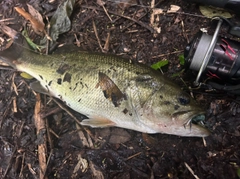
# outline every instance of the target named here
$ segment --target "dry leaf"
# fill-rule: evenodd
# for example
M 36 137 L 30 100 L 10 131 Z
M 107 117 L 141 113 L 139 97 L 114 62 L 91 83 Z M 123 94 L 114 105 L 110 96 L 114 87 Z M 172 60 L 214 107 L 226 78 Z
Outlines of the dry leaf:
M 12 44 L 13 42 L 13 40 L 17 35 L 17 31 L 16 31 L 13 29 L 7 26 L 3 25 L 1 25 L 1 31 L 7 35 L 11 38 L 11 40 L 7 42 L 8 43 L 4 46 L 5 47 L 0 50 L 8 49 Z
M 17 33 L 18 32 L 13 29 L 7 26 L 3 25 L 1 25 L 1 28 L 2 32 L 3 32 L 8 35 L 11 39 L 14 39 L 16 37 Z
M 61 4 L 55 12 L 50 21 L 50 36 L 52 40 L 51 44 L 50 42 L 50 47 L 55 43 L 58 38 L 59 35 L 66 32 L 70 30 L 71 26 L 71 22 L 70 17 L 72 13 L 75 2 L 75 0 L 65 0 L 64 3 Z
M 220 16 L 226 18 L 231 18 L 232 16 L 229 12 L 221 8 L 214 7 L 210 6 L 199 6 L 199 9 L 201 13 L 205 16 L 209 18 L 211 18 L 215 16 Z
M 28 4 L 27 3 L 29 13 L 33 16 L 31 17 L 34 17 L 37 21 L 38 19 L 38 22 L 42 24 L 43 27 L 44 25 L 44 24 L 42 16 L 34 7 Z
M 78 154 L 77 161 L 78 159 L 78 161 L 75 167 L 74 168 L 73 172 L 72 173 L 72 178 L 76 178 L 78 174 L 79 169 L 82 173 L 86 172 L 86 169 L 87 171 L 89 165 L 87 160 L 83 158 L 82 158 L 81 154 Z
M 43 35 L 41 34 L 45 31 L 44 29 L 45 25 L 39 21 L 34 17 L 23 9 L 19 7 L 15 7 L 15 10 L 27 20 L 29 20 L 35 33 L 40 34 L 38 35 Z
M 175 5 L 171 5 L 169 11 L 168 9 L 167 13 L 173 13 L 177 12 L 180 8 L 179 6 Z
M 131 135 L 125 130 L 120 128 L 116 128 L 112 130 L 111 135 L 109 139 L 109 143 L 114 144 L 124 143 L 130 140 L 131 139 Z

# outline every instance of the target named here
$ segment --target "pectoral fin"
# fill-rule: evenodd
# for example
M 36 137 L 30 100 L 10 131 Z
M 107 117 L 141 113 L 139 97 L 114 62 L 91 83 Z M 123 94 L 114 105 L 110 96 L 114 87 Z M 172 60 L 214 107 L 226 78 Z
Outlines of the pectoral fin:
M 43 87 L 40 83 L 39 81 L 36 81 L 30 84 L 31 89 L 32 89 L 37 92 L 40 93 L 44 94 L 49 95 L 49 93 L 48 89 Z
M 116 124 L 110 120 L 102 117 L 97 116 L 97 117 L 92 118 L 88 119 L 85 119 L 80 123 L 85 126 L 90 126 L 94 128 L 101 127 L 101 128 L 106 127 L 111 127 L 116 126 Z

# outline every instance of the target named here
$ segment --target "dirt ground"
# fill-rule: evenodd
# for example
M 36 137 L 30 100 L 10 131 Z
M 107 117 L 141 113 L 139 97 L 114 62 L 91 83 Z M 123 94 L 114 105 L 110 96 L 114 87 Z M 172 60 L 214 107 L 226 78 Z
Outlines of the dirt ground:
M 7 66 L 0 65 L 0 78 L 0 178 L 39 178 L 42 172 L 45 178 L 115 178 L 152 178 L 182 178 L 219 179 L 240 178 L 240 108 L 237 96 L 221 92 L 210 92 L 206 90 L 193 90 L 193 95 L 206 111 L 207 115 L 206 123 L 212 132 L 210 136 L 205 138 L 197 138 L 183 137 L 161 134 L 149 135 L 129 130 L 117 128 L 94 129 L 86 127 L 83 131 L 74 119 L 81 120 L 82 116 L 71 110 L 67 109 L 73 116 L 62 109 L 49 97 L 42 95 L 42 103 L 41 112 L 45 122 L 45 132 L 37 134 L 37 130 L 35 126 L 34 111 L 35 105 L 39 105 L 36 101 L 36 96 L 29 87 L 30 80 L 22 78 L 18 72 Z M 164 59 L 169 60 L 169 64 L 162 69 L 164 74 L 183 87 L 192 83 L 194 78 L 189 77 L 189 73 L 184 73 L 176 77 L 171 76 L 184 68 L 179 63 L 179 57 L 188 43 L 201 28 L 207 29 L 211 34 L 215 28 L 210 20 L 201 15 L 197 4 L 192 4 L 179 0 L 170 1 L 166 0 L 156 1 L 155 8 L 160 8 L 166 11 L 174 4 L 182 8 L 176 13 L 164 13 L 155 17 L 155 24 L 160 33 L 155 33 L 150 22 L 152 11 L 150 7 L 152 1 L 142 0 L 137 1 L 129 0 L 130 5 L 125 3 L 120 4 L 114 0 L 105 2 L 105 9 L 94 0 L 78 1 L 71 16 L 72 26 L 71 30 L 60 37 L 59 41 L 69 44 L 76 44 L 76 37 L 82 49 L 92 51 L 116 54 L 149 65 Z M 60 2 L 56 0 L 51 3 L 45 0 L 1 0 L 0 5 L 0 20 L 12 18 L 4 23 L 17 31 L 21 31 L 27 21 L 14 10 L 15 5 L 26 8 L 26 3 L 30 4 L 45 17 L 51 18 Z M 39 158 L 39 151 L 46 151 L 45 158 Z M 236 23 L 240 22 L 238 17 L 234 17 L 230 20 Z M 1 42 L 8 37 L 0 32 Z M 93 22 L 95 23 L 97 35 L 94 31 Z M 31 32 L 34 39 L 39 37 Z M 110 42 L 106 43 L 109 35 Z M 46 169 L 40 173 L 42 167 Z

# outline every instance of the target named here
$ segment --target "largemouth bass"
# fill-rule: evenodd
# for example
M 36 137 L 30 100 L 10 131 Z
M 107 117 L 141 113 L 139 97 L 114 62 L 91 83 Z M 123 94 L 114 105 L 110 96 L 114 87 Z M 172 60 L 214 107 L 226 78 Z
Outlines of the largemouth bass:
M 25 40 L 19 33 L 15 38 L 14 43 L 7 49 L 0 53 L 0 59 L 7 63 L 17 70 L 28 73 L 38 81 L 31 84 L 32 89 L 52 96 L 60 99 L 68 106 L 74 110 L 88 117 L 81 122 L 82 125 L 94 127 L 108 127 L 113 126 L 125 128 L 147 133 L 162 133 L 183 136 L 190 136 L 203 137 L 209 135 L 209 131 L 196 123 L 205 120 L 204 112 L 195 102 L 191 97 L 159 72 L 141 64 L 136 64 L 130 61 L 117 56 L 84 52 L 79 52 L 47 55 L 40 55 L 24 48 Z

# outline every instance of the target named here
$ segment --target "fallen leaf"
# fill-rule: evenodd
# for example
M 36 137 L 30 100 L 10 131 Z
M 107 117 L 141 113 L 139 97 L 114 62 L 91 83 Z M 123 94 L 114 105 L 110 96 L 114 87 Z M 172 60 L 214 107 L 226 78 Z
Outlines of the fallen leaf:
M 81 154 L 78 154 L 77 161 L 78 159 L 78 161 L 75 167 L 74 168 L 72 175 L 72 178 L 76 177 L 78 173 L 79 169 L 82 173 L 86 172 L 86 171 L 88 167 L 88 161 L 86 159 L 82 158 Z
M 57 40 L 59 35 L 66 32 L 70 30 L 71 26 L 71 22 L 69 18 L 72 13 L 74 4 L 75 4 L 75 0 L 68 0 L 66 1 L 60 5 L 52 17 L 50 21 L 50 36 L 53 42 L 51 42 L 51 46 Z
M 23 72 L 19 75 L 26 79 L 33 79 L 33 77 L 27 73 Z
M 109 143 L 115 144 L 124 143 L 130 140 L 131 138 L 130 134 L 125 130 L 120 128 L 114 128 L 112 132 L 111 133 L 110 140 L 109 138 Z
M 205 16 L 209 18 L 213 18 L 215 16 L 220 16 L 226 18 L 231 18 L 232 16 L 229 12 L 221 8 L 214 7 L 210 6 L 199 6 L 199 9 L 201 13 Z
M 16 37 L 17 33 L 18 32 L 13 29 L 7 26 L 3 25 L 1 25 L 1 31 L 8 35 L 11 39 L 14 39 Z
M 167 13 L 173 13 L 177 12 L 180 8 L 179 6 L 175 5 L 171 5 L 169 11 L 168 9 Z
M 44 24 L 42 16 L 34 7 L 28 4 L 27 3 L 29 13 L 33 16 L 31 17 L 34 17 L 43 27 L 44 25 Z
M 19 7 L 15 7 L 15 10 L 27 20 L 29 20 L 35 33 L 40 34 L 38 35 L 42 35 L 43 34 L 45 30 L 44 29 L 45 26 L 44 23 L 41 22 L 30 14 L 23 9 Z
M 155 138 L 148 134 L 144 133 L 142 133 L 142 138 L 145 143 L 149 146 L 153 146 L 157 144 L 157 140 Z

